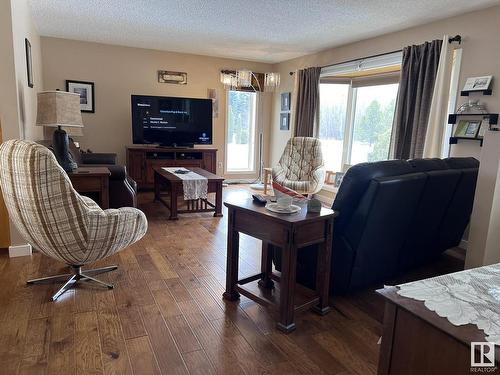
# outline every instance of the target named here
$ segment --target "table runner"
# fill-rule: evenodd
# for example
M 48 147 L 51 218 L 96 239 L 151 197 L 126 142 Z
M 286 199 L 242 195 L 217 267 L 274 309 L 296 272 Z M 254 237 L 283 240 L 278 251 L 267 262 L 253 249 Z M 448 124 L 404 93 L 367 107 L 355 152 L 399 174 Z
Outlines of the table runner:
M 442 317 L 446 317 L 454 325 L 458 326 L 473 323 L 487 335 L 486 339 L 491 342 L 500 343 L 500 263 L 492 265 L 481 267 L 399 285 L 398 295 L 422 301 L 428 309 L 435 312 Z
M 207 199 L 208 182 L 207 178 L 201 175 L 182 167 L 163 167 L 162 169 L 173 174 L 181 179 L 183 183 L 183 188 L 184 200 L 188 200 Z M 174 172 L 179 170 L 184 170 L 190 172 L 185 174 L 179 173 Z

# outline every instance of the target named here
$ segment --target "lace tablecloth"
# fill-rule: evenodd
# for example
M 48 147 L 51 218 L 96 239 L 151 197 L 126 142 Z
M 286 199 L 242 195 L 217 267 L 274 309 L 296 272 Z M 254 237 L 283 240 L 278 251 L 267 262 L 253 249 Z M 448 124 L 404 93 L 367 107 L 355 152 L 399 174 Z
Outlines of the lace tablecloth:
M 422 301 L 429 310 L 436 312 L 440 317 L 445 317 L 453 324 L 457 326 L 471 323 L 484 331 L 487 340 L 491 342 L 500 343 L 500 263 L 489 266 L 486 266 L 404 284 L 397 285 L 399 295 Z
M 182 167 L 165 167 L 161 169 L 174 174 L 182 180 L 183 184 L 183 190 L 184 200 L 188 200 L 207 199 L 208 183 L 208 179 L 201 175 Z M 174 173 L 179 170 L 183 170 L 189 173 Z

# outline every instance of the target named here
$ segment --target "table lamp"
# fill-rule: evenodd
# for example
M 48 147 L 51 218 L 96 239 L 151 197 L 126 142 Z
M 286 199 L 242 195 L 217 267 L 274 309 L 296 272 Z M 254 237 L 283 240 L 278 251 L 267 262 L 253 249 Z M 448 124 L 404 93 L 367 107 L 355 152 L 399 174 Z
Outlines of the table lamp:
M 57 127 L 53 134 L 53 140 L 52 145 L 54 153 L 58 162 L 66 172 L 71 172 L 78 167 L 73 160 L 69 152 L 69 138 L 64 128 L 83 128 L 83 124 L 80 107 L 80 98 L 79 94 L 62 91 L 47 91 L 38 93 L 37 100 L 37 115 L 36 126 Z

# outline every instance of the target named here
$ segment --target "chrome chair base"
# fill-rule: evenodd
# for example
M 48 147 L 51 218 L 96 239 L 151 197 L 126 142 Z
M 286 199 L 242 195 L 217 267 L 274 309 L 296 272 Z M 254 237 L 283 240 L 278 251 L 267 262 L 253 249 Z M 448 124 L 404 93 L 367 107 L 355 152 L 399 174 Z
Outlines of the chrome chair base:
M 52 276 L 34 279 L 27 281 L 27 284 L 40 284 L 58 281 L 66 280 L 65 284 L 51 297 L 52 301 L 55 301 L 65 292 L 76 285 L 78 283 L 84 281 L 91 281 L 101 285 L 105 286 L 110 289 L 112 289 L 114 285 L 106 283 L 95 278 L 90 275 L 95 275 L 115 270 L 119 267 L 115 265 L 89 270 L 82 271 L 81 266 L 71 266 L 73 273 L 63 274 Z

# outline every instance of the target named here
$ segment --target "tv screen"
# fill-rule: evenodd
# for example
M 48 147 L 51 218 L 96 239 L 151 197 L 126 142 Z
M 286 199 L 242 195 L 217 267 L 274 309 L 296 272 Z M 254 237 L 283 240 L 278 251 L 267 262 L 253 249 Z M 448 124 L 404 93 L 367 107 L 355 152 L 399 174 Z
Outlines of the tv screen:
M 131 95 L 132 112 L 133 144 L 158 144 L 168 146 L 188 146 L 194 144 L 212 144 L 212 99 L 207 99 Z

